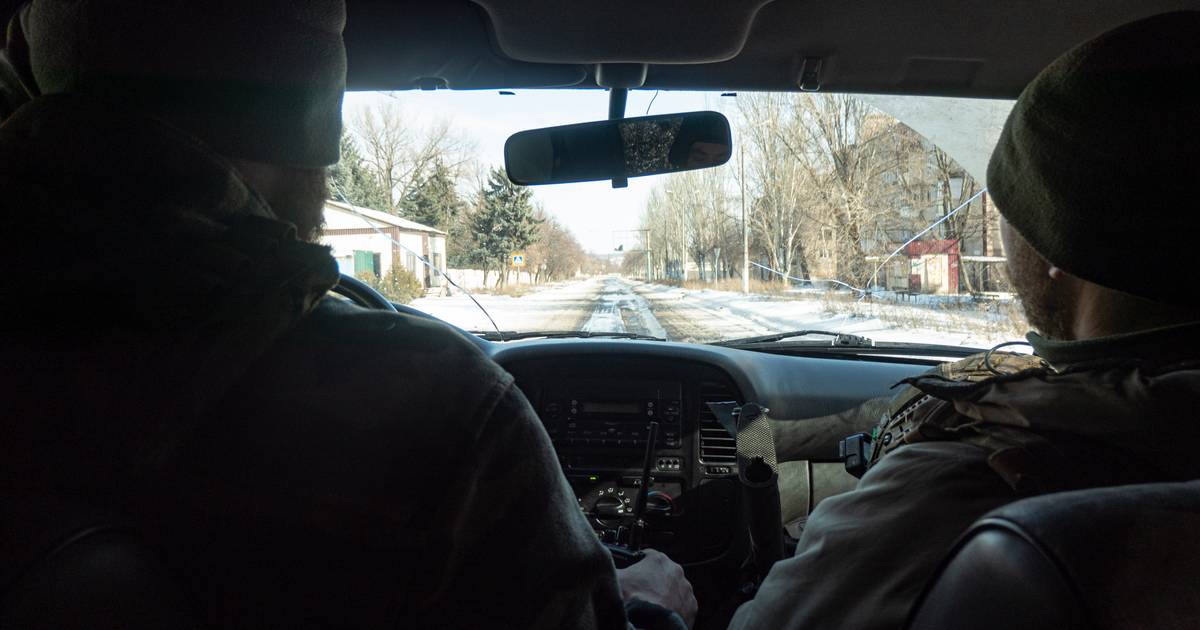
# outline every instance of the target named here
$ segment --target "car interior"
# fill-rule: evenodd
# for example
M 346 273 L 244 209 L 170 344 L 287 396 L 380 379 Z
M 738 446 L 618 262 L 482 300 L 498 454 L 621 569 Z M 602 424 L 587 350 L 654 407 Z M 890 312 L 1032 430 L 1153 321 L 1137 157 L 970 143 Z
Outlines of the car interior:
M 627 90 L 786 91 L 1014 99 L 1039 70 L 1067 49 L 1116 26 L 1162 12 L 1199 7 L 1194 0 L 1118 0 L 1002 3 L 952 0 L 832 2 L 789 0 L 735 0 L 566 2 L 547 0 L 347 0 L 348 91 L 565 89 L 610 92 L 610 118 L 623 118 Z M 798 525 L 823 498 L 852 489 L 857 482 L 836 442 L 820 444 L 786 462 L 741 444 L 751 404 L 764 408 L 775 422 L 797 422 L 846 410 L 939 363 L 970 354 L 960 349 L 900 353 L 836 338 L 825 350 L 794 353 L 764 343 L 752 348 L 631 338 L 542 338 L 514 342 L 461 332 L 511 374 L 544 423 L 581 508 L 620 566 L 643 546 L 660 550 L 684 567 L 700 605 L 696 628 L 724 628 L 747 590 L 780 558 L 794 552 Z M 911 628 L 1000 628 L 1184 627 L 1198 603 L 1200 488 L 1198 482 L 1100 489 L 1037 497 L 1010 505 L 967 530 L 911 614 Z M 5 569 L 0 627 L 62 627 L 85 617 L 128 628 L 187 626 L 186 604 L 172 589 L 169 573 L 122 521 L 43 505 L 49 526 L 24 546 L 25 556 Z M 365 284 L 345 275 L 336 292 L 363 306 L 433 317 L 412 307 L 392 303 Z M 766 461 L 766 491 L 753 469 Z M 0 2 L 0 16 L 10 15 L 17 2 Z M 579 113 L 581 122 L 605 117 L 598 111 Z M 630 516 L 643 519 L 631 543 Z M 651 435 L 642 431 L 646 417 L 656 421 Z

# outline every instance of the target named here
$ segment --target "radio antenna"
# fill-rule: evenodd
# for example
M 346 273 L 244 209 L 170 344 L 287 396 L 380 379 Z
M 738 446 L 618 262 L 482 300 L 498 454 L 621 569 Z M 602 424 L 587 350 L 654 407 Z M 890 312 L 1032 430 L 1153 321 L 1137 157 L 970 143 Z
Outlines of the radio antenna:
M 657 421 L 650 421 L 639 489 L 635 500 L 632 514 L 633 522 L 630 533 L 629 547 L 634 550 L 642 549 L 642 539 L 645 526 L 644 516 L 651 477 L 651 472 L 654 460 L 656 442 L 659 425 Z

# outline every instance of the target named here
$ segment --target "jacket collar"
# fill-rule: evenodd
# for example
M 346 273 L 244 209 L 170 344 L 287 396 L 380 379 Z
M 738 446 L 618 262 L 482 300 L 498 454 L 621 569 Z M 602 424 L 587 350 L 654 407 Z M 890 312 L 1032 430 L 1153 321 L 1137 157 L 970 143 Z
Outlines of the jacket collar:
M 1160 363 L 1171 363 L 1200 357 L 1200 321 L 1135 332 L 1085 340 L 1063 341 L 1048 339 L 1035 332 L 1028 333 L 1027 338 L 1037 354 L 1057 368 L 1104 361 L 1152 361 Z

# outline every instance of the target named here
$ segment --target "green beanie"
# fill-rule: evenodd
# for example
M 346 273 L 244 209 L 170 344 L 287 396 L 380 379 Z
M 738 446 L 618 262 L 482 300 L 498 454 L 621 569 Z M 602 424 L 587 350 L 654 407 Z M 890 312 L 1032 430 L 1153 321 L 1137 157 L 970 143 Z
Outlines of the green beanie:
M 103 96 L 160 117 L 196 135 L 222 155 L 282 165 L 316 167 L 337 163 L 346 66 L 342 34 L 345 21 L 344 0 L 35 0 L 24 8 L 18 22 L 29 44 L 29 65 L 40 94 L 83 93 Z
M 1197 266 L 1196 239 L 1200 231 L 1200 205 L 1196 187 L 1200 182 L 1200 104 L 1193 91 L 1200 80 L 1200 12 L 1187 11 L 1158 15 L 1117 28 L 1073 49 L 1049 65 L 1024 90 L 1009 117 L 988 166 L 988 188 L 1001 214 L 1039 253 L 1056 266 L 1096 284 L 1165 303 L 1200 304 L 1200 295 L 1181 289 L 1177 277 Z

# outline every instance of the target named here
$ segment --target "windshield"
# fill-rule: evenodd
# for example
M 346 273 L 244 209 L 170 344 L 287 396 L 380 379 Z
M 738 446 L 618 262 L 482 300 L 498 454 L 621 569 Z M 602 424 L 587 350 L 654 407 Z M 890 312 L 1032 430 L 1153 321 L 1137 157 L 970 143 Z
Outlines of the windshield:
M 988 156 L 1012 102 L 958 99 L 783 93 L 707 93 L 636 91 L 630 93 L 627 116 L 713 109 L 728 116 L 733 132 L 733 159 L 716 168 L 629 180 L 628 188 L 613 188 L 609 181 L 521 188 L 508 181 L 503 170 L 503 141 L 517 131 L 605 118 L 607 94 L 592 90 L 527 91 L 347 93 L 341 163 L 333 169 L 323 242 L 331 246 L 342 272 L 366 281 L 390 298 L 472 331 L 618 333 L 690 342 L 713 342 L 799 330 L 843 331 L 875 340 L 985 347 L 1021 338 L 1027 326 L 1007 282 L 997 213 L 983 181 Z

